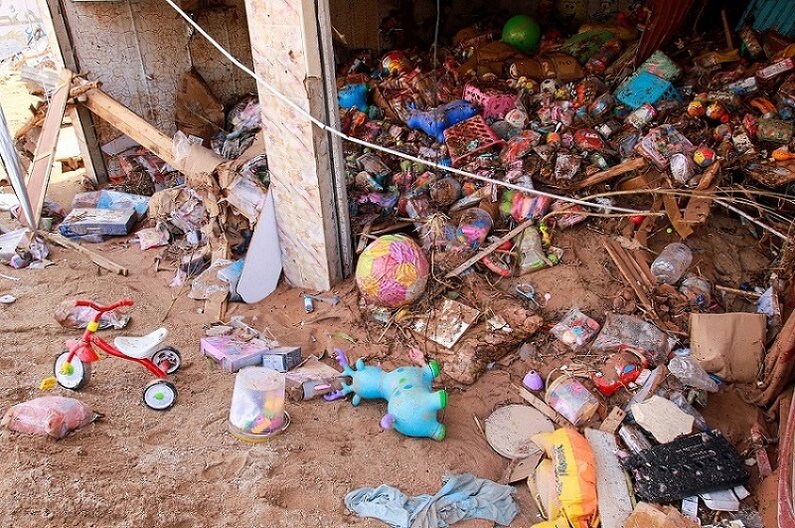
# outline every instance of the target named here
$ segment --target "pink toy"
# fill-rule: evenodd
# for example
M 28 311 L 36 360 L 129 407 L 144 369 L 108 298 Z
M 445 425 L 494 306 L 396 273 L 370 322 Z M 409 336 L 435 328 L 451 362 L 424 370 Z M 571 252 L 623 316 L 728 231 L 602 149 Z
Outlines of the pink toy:
M 500 120 L 504 119 L 507 113 L 516 108 L 517 94 L 510 89 L 507 85 L 495 82 L 489 83 L 472 81 L 466 84 L 464 88 L 463 99 L 483 109 L 482 116 L 488 120 Z

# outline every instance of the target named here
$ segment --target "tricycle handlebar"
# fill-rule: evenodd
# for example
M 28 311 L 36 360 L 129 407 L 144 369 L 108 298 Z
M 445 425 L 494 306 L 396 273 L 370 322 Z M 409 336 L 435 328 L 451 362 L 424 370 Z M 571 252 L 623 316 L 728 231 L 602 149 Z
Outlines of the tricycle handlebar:
M 127 298 L 118 301 L 110 305 L 105 306 L 99 305 L 93 301 L 85 300 L 78 300 L 75 302 L 75 306 L 80 307 L 89 307 L 100 313 L 104 313 L 115 309 L 121 307 L 126 307 L 133 306 L 135 302 L 131 299 Z

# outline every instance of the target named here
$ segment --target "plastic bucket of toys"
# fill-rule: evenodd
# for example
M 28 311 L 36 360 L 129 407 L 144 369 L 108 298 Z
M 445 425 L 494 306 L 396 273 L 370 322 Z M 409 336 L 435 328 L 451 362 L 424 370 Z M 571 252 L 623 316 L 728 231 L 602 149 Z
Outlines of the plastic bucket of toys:
M 229 428 L 231 433 L 239 439 L 251 442 L 261 442 L 285 430 L 289 423 L 289 415 L 284 411 L 285 389 L 285 378 L 283 374 L 271 369 L 260 367 L 248 367 L 239 371 L 236 376 L 229 416 Z

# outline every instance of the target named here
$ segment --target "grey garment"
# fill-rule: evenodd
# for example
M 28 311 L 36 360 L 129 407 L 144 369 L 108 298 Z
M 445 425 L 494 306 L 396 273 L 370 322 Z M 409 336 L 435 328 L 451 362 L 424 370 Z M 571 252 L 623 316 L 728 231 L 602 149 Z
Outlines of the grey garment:
M 520 511 L 513 497 L 514 487 L 498 484 L 492 481 L 478 478 L 471 474 L 446 475 L 442 488 L 434 496 L 426 495 L 408 497 L 396 488 L 384 484 L 376 488 L 361 488 L 348 493 L 345 498 L 346 507 L 360 516 L 376 518 L 396 528 L 445 528 L 458 521 L 475 518 L 490 520 L 500 525 L 508 526 Z

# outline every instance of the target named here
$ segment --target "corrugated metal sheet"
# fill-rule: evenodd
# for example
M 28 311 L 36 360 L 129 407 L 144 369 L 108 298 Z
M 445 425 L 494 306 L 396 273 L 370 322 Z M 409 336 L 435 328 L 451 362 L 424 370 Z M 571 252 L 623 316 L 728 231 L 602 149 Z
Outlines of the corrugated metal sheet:
M 749 4 L 740 20 L 738 27 L 739 30 L 745 23 L 746 18 L 750 15 L 753 16 L 753 28 L 757 31 L 763 31 L 769 29 L 775 29 L 780 33 L 795 39 L 795 2 L 792 0 L 752 0 Z
M 675 33 L 683 21 L 693 4 L 695 0 L 653 0 L 651 6 L 651 16 L 646 29 L 643 33 L 635 59 L 635 65 L 641 64 L 652 53 L 668 41 Z

